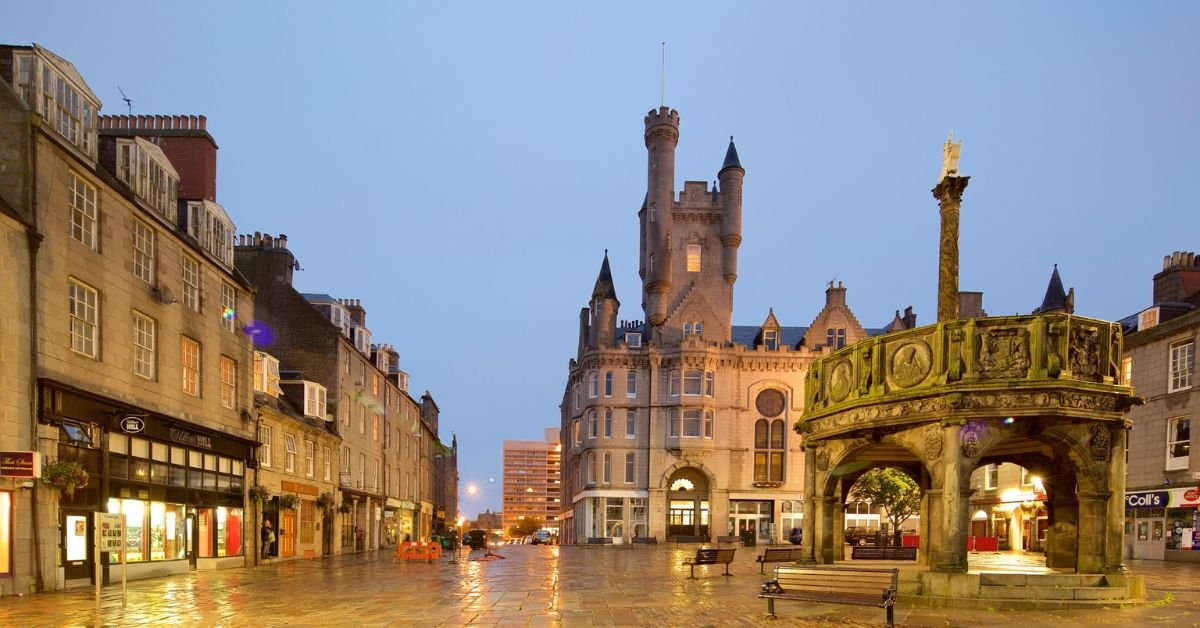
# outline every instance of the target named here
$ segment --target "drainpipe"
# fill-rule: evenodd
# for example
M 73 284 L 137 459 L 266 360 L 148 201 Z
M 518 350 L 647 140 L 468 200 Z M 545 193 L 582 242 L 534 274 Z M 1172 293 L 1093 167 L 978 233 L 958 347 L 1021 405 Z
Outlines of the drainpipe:
M 30 148 L 26 171 L 30 181 L 29 192 L 31 215 L 26 230 L 28 251 L 30 263 L 28 298 L 30 307 L 29 328 L 30 377 L 28 394 L 30 409 L 31 449 L 36 452 L 38 448 L 38 375 L 39 371 L 38 350 L 38 328 L 37 323 L 39 319 L 37 281 L 37 255 L 44 236 L 39 233 L 37 224 L 38 218 L 37 183 L 35 172 L 37 161 L 37 133 L 41 123 L 41 116 L 34 112 L 30 122 Z M 31 517 L 35 574 L 35 592 L 44 592 L 44 584 L 38 511 L 38 483 L 35 479 L 31 490 Z
M 255 504 L 256 516 L 255 520 L 257 525 L 253 533 L 256 540 L 255 547 L 256 549 L 254 563 L 256 567 L 261 564 L 262 552 L 261 528 L 263 523 L 259 521 L 264 515 L 262 501 L 255 499 Z M 256 442 L 261 442 L 261 429 L 262 423 L 261 412 L 256 411 L 255 438 Z M 258 447 L 256 446 L 254 450 L 255 457 L 254 484 L 255 487 L 259 486 L 259 474 L 261 466 L 260 462 L 257 458 Z

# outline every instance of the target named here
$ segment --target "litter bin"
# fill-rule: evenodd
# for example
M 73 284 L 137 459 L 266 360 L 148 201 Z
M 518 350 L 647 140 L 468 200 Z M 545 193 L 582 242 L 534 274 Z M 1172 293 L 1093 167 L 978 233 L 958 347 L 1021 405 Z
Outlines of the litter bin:
M 756 544 L 756 536 L 755 532 L 748 530 L 741 530 L 740 535 L 743 547 L 754 547 Z

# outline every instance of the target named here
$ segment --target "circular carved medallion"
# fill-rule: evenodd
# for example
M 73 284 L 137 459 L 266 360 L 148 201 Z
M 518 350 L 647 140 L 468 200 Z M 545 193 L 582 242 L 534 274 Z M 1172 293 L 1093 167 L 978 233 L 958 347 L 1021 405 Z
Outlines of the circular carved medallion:
M 891 378 L 893 383 L 902 388 L 912 387 L 922 382 L 930 372 L 932 364 L 930 347 L 923 341 L 918 340 L 901 346 L 892 353 L 890 363 Z
M 835 402 L 840 402 L 845 399 L 851 388 L 851 368 L 848 361 L 842 360 L 831 369 L 829 389 L 831 399 Z
M 755 402 L 756 408 L 761 415 L 768 418 L 772 418 L 779 415 L 783 412 L 785 401 L 784 395 L 781 391 L 773 389 L 768 389 L 759 393 Z

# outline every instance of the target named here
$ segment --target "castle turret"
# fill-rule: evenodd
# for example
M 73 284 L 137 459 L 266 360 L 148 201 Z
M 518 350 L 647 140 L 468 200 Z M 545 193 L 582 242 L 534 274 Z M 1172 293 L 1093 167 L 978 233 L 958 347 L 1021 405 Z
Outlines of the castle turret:
M 718 176 L 721 183 L 721 195 L 724 213 L 721 227 L 722 261 L 724 279 L 730 284 L 735 283 L 737 276 L 737 252 L 741 242 L 742 189 L 745 172 L 740 163 L 732 135 L 724 161 Z
M 615 343 L 617 318 L 620 303 L 616 296 L 615 290 L 606 249 L 601 268 L 592 294 L 591 307 L 591 321 L 589 331 L 589 346 L 611 346 Z
M 679 116 L 677 111 L 664 106 L 649 112 L 645 118 L 645 131 L 644 138 L 648 153 L 647 207 L 643 219 L 646 233 L 645 244 L 642 254 L 642 275 L 644 279 L 644 301 L 647 320 L 651 326 L 662 325 L 666 320 L 671 284 L 672 252 L 670 240 L 672 227 L 672 211 L 674 199 L 674 172 L 675 152 L 679 137 Z

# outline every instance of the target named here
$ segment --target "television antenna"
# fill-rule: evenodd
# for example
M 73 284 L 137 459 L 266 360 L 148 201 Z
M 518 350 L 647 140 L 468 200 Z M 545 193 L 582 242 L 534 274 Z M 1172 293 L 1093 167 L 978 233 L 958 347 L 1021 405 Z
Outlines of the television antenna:
M 122 100 L 126 103 L 129 115 L 131 115 L 132 109 L 132 100 L 123 92 L 122 88 L 118 84 L 118 89 L 122 97 Z

